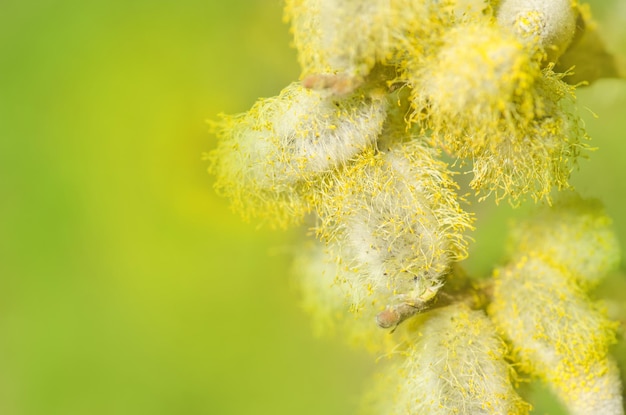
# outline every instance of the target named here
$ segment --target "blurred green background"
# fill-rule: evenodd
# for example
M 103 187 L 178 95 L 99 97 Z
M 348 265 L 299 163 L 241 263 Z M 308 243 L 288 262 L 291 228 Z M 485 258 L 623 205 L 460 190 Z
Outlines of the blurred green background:
M 142 0 L 1 0 L 0 13 L 0 414 L 30 414 L 352 414 L 373 365 L 372 358 L 328 340 L 313 338 L 307 317 L 301 312 L 288 274 L 291 233 L 258 231 L 229 212 L 226 202 L 215 196 L 201 155 L 215 144 L 204 121 L 218 114 L 246 111 L 258 97 L 275 95 L 299 73 L 279 0 L 184 0 L 174 1 Z M 626 81 L 607 80 L 580 92 L 580 103 L 601 117 L 582 110 L 596 150 L 572 179 L 584 195 L 603 198 L 626 244 Z M 504 225 L 512 209 L 481 204 L 470 270 L 484 275 L 499 257 Z M 626 52 L 626 7 L 617 1 L 593 4 L 609 35 L 611 48 Z M 626 300 L 624 277 L 617 274 L 602 291 L 618 305 Z M 557 413 L 548 398 L 535 413 Z M 626 365 L 622 347 L 615 350 Z

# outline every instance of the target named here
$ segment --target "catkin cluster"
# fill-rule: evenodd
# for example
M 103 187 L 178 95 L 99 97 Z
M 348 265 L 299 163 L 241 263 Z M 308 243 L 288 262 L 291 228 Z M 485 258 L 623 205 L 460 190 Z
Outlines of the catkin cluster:
M 391 357 L 389 367 L 367 400 L 366 414 L 528 414 L 531 406 L 517 394 L 514 368 L 546 381 L 573 414 L 623 415 L 619 373 L 607 350 L 614 341 L 615 327 L 587 292 L 619 263 L 619 247 L 609 221 L 599 204 L 573 196 L 512 228 L 508 264 L 495 270 L 492 279 L 479 283 L 466 276 L 458 263 L 468 254 L 468 235 L 475 219 L 454 178 L 460 169 L 472 176 L 469 185 L 481 203 L 489 197 L 515 205 L 527 199 L 551 203 L 554 190 L 570 189 L 568 179 L 587 138 L 575 105 L 575 86 L 567 83 L 569 72 L 554 69 L 589 26 L 589 13 L 576 0 L 286 0 L 285 9 L 302 69 L 301 79 L 288 85 L 278 96 L 259 100 L 249 111 L 210 123 L 220 142 L 208 156 L 218 191 L 231 200 L 232 208 L 243 216 L 279 228 L 309 223 L 315 236 L 296 252 L 295 267 L 305 307 L 311 314 L 318 332 L 334 331 L 376 353 Z

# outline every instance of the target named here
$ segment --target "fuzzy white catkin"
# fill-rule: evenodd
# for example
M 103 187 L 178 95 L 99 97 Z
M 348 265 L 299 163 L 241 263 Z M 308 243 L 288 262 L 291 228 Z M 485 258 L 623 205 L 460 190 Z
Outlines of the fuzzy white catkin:
M 240 175 L 264 188 L 269 188 L 278 183 L 293 183 L 319 173 L 327 171 L 337 165 L 343 163 L 373 143 L 381 131 L 385 115 L 386 104 L 383 96 L 367 97 L 360 94 L 341 99 L 305 88 L 298 83 L 291 83 L 278 97 L 259 100 L 250 111 L 240 116 L 235 116 L 233 125 L 225 131 L 234 148 L 232 152 L 221 156 L 232 155 L 233 170 L 240 170 Z
M 212 153 L 213 167 L 217 177 L 216 188 L 231 199 L 234 208 L 245 216 L 258 216 L 284 224 L 291 215 L 297 218 L 304 216 L 306 208 L 298 189 L 299 184 L 312 181 L 319 175 L 341 165 L 365 149 L 373 145 L 381 131 L 386 114 L 386 99 L 380 95 L 365 95 L 358 93 L 342 98 L 332 97 L 325 93 L 307 89 L 297 82 L 289 85 L 276 97 L 259 100 L 248 112 L 233 116 L 224 116 L 222 121 L 215 126 L 220 140 L 217 149 Z
M 473 179 L 469 186 L 486 196 L 493 193 L 498 201 L 508 196 L 514 203 L 528 195 L 536 200 L 549 199 L 552 188 L 567 188 L 569 174 L 581 148 L 580 139 L 586 137 L 579 118 L 573 108 L 573 89 L 561 80 L 560 76 L 547 69 L 542 70 L 522 42 L 498 26 L 473 23 L 460 25 L 448 31 L 442 38 L 443 42 L 434 59 L 424 63 L 409 61 L 406 74 L 413 88 L 411 94 L 414 118 L 432 131 L 431 140 L 455 157 L 473 160 Z
M 529 75 L 531 66 L 529 57 L 519 42 L 495 26 L 475 24 L 461 25 L 450 30 L 443 36 L 443 44 L 438 53 L 425 67 L 418 67 L 409 72 L 409 76 L 418 75 L 413 83 L 417 88 L 413 92 L 415 100 L 426 99 L 435 112 L 443 111 L 446 117 L 456 117 L 461 115 L 478 116 L 499 107 L 512 100 L 522 87 L 526 87 L 534 80 Z
M 495 272 L 495 281 L 489 313 L 496 325 L 511 342 L 524 370 L 545 380 L 566 407 L 576 415 L 623 415 L 620 378 L 607 349 L 615 341 L 614 324 L 610 322 L 599 307 L 593 303 L 571 275 L 561 265 L 548 263 L 546 258 L 528 255 Z
M 538 45 L 548 54 L 548 60 L 554 62 L 566 50 L 573 38 L 576 30 L 576 23 L 578 12 L 574 0 L 502 0 L 497 13 L 497 21 L 501 26 L 511 28 L 523 39 Z
M 416 328 L 410 345 L 402 353 L 403 361 L 392 367 L 369 399 L 373 401 L 364 412 L 369 414 L 422 415 L 517 415 L 528 414 L 530 406 L 523 401 L 515 391 L 511 382 L 512 369 L 505 360 L 506 346 L 498 336 L 493 325 L 481 310 L 474 311 L 463 305 L 457 305 L 430 312 L 422 325 Z
M 579 281 L 592 285 L 596 284 L 620 264 L 620 246 L 611 220 L 606 214 L 600 202 L 593 200 L 585 200 L 573 195 L 562 200 L 551 207 L 545 207 L 534 216 L 515 225 L 510 233 L 509 252 L 513 255 L 523 255 L 527 254 L 542 255 L 561 265 L 574 275 Z
M 406 44 L 408 35 L 413 39 L 417 39 L 429 32 L 428 28 L 432 26 L 430 16 L 437 2 L 428 2 L 409 0 L 286 0 L 285 15 L 291 22 L 294 41 L 302 68 L 303 76 L 321 74 L 343 74 L 349 77 L 361 78 L 367 75 L 376 62 L 387 63 L 392 62 L 401 45 Z
M 330 177 L 321 205 L 319 233 L 323 239 L 336 242 L 338 257 L 346 269 L 359 275 L 358 282 L 362 288 L 353 290 L 355 297 L 365 292 L 374 298 L 353 298 L 355 304 L 376 299 L 383 304 L 426 301 L 432 298 L 442 284 L 444 275 L 449 271 L 450 264 L 464 255 L 466 243 L 461 233 L 471 226 L 471 217 L 460 209 L 454 190 L 453 183 L 446 173 L 444 164 L 436 160 L 434 152 L 417 139 L 407 143 L 395 145 L 385 152 L 369 152 L 362 155 L 336 177 Z
M 621 398 L 622 394 L 622 387 L 619 370 L 616 363 L 613 358 L 609 357 L 606 361 L 591 366 L 586 374 L 579 380 L 573 379 L 571 383 L 577 383 L 586 385 L 586 387 L 577 389 L 572 391 L 570 390 L 561 392 L 565 397 L 560 399 L 566 403 L 571 415 L 624 415 L 623 403 Z

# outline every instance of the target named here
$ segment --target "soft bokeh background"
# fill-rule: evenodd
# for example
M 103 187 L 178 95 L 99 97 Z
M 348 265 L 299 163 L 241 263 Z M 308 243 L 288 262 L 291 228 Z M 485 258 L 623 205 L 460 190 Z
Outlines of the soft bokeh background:
M 1 0 L 0 13 L 0 413 L 13 415 L 134 414 L 352 414 L 373 365 L 372 358 L 329 340 L 313 338 L 307 318 L 301 312 L 288 275 L 291 234 L 257 230 L 230 213 L 225 202 L 215 196 L 201 154 L 215 145 L 204 121 L 220 112 L 242 112 L 260 96 L 272 96 L 299 74 L 279 0 L 107 0 Z M 584 195 L 603 198 L 626 245 L 626 81 L 607 80 L 580 92 L 580 103 L 600 116 L 583 111 L 597 150 L 573 178 Z M 513 213 L 509 207 L 481 206 L 470 271 L 484 275 L 499 257 L 504 224 Z M 626 51 L 626 7 L 615 0 L 593 4 L 610 35 L 611 48 Z M 624 276 L 617 275 L 602 290 L 618 305 L 626 300 Z M 542 397 L 535 413 L 558 413 L 541 389 L 530 391 Z M 626 365 L 623 346 L 615 351 Z

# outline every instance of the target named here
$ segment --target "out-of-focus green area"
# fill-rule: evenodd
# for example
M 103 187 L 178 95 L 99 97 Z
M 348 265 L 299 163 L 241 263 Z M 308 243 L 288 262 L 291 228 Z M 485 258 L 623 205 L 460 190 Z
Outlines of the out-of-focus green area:
M 307 318 L 300 311 L 288 275 L 289 234 L 256 230 L 253 225 L 243 224 L 214 193 L 201 154 L 213 146 L 204 121 L 220 112 L 244 112 L 259 96 L 272 96 L 299 74 L 279 0 L 185 0 L 175 1 L 135 0 L 84 1 L 72 0 L 3 0 L 0 11 L 0 414 L 123 414 L 352 414 L 374 360 L 329 341 L 313 339 Z M 573 177 L 583 195 L 603 198 L 626 245 L 626 81 L 607 80 L 579 93 L 580 103 L 601 116 L 582 110 L 596 150 Z M 470 269 L 484 274 L 498 258 L 504 223 L 512 210 L 487 202 L 481 209 Z M 606 292 L 618 301 L 626 301 L 624 277 L 615 277 Z M 626 14 L 619 2 L 603 2 L 600 11 L 613 20 Z M 614 39 L 626 39 L 619 23 L 611 24 Z M 624 40 L 611 44 L 626 51 Z
M 274 95 L 299 72 L 278 0 L 183 1 L 125 0 L 87 1 L 8 0 L 0 3 L 0 369 L 0 414 L 315 414 L 347 411 L 359 392 L 354 376 L 365 371 L 357 357 L 328 343 L 313 341 L 306 317 L 300 312 L 287 275 L 288 236 L 280 233 L 259 232 L 230 213 L 225 202 L 215 195 L 201 155 L 213 146 L 205 120 L 221 112 L 245 111 L 257 97 Z

